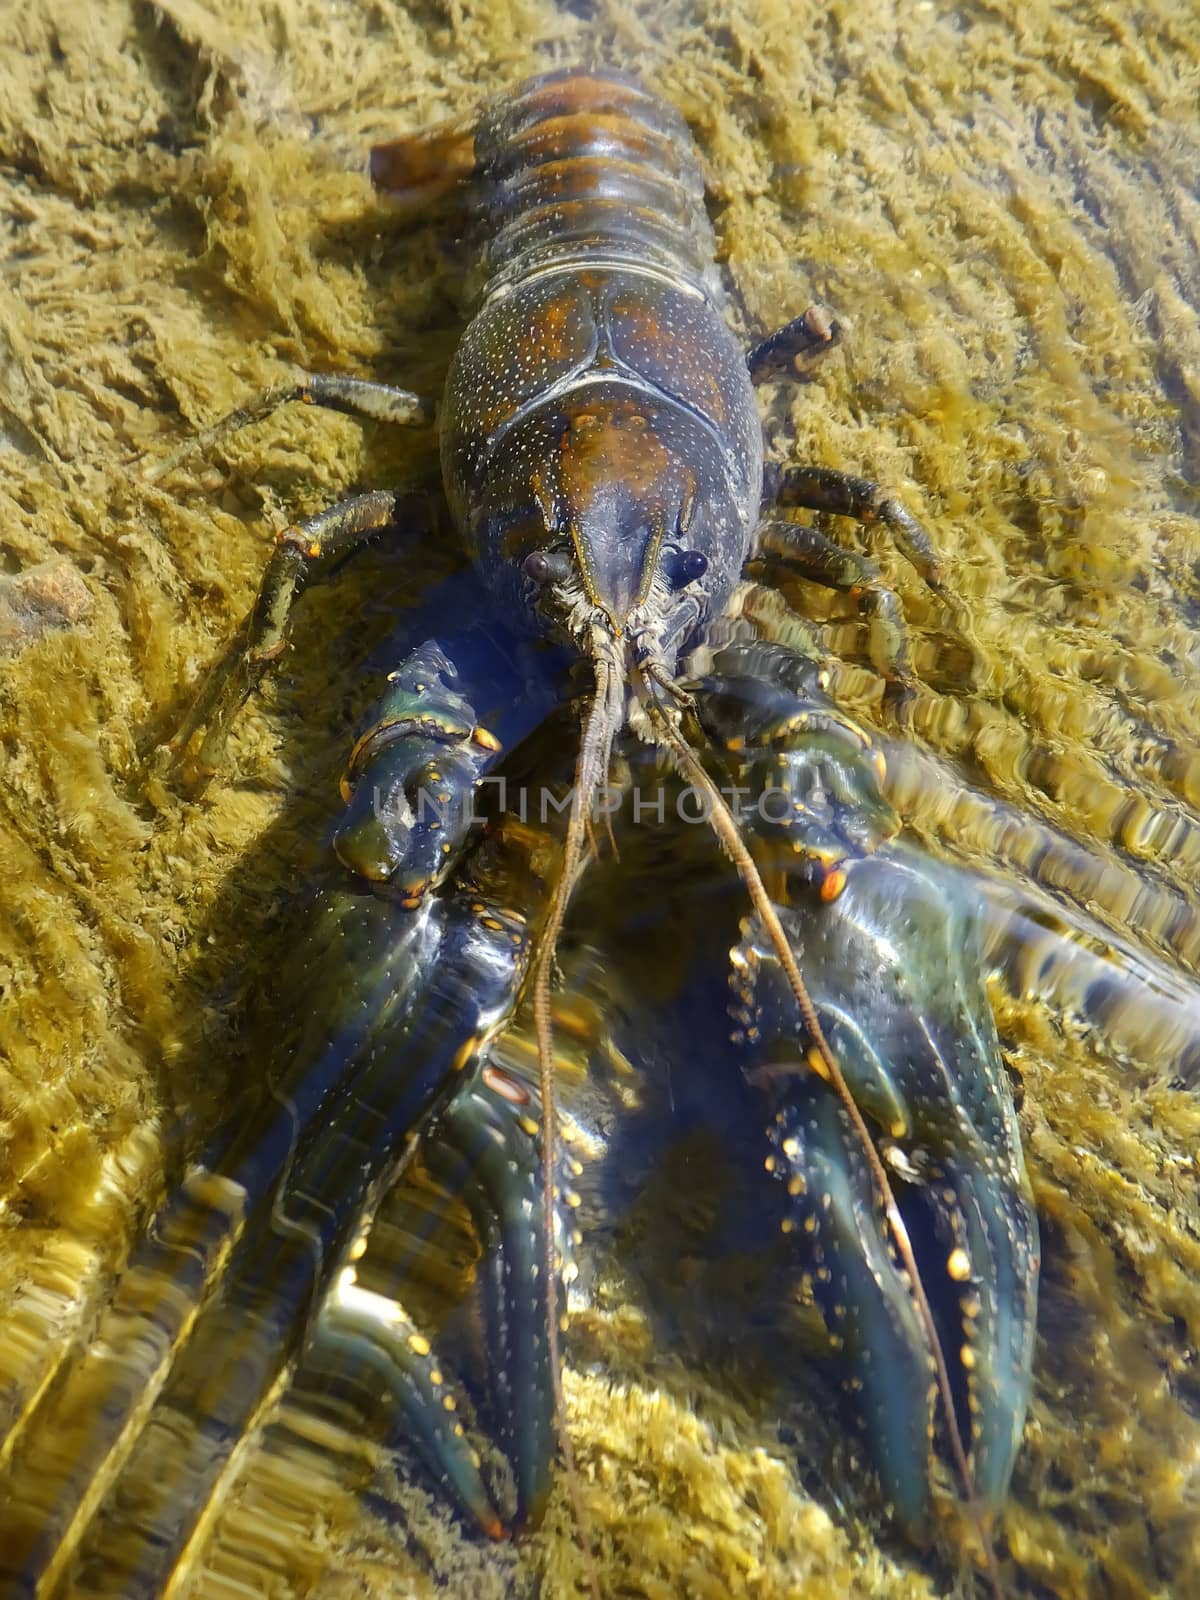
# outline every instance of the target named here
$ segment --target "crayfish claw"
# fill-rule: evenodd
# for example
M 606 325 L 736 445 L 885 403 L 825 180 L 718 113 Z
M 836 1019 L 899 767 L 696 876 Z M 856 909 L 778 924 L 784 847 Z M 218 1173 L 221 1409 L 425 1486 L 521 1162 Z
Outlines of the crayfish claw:
M 942 1196 L 934 1216 L 944 1220 L 939 1237 L 956 1240 L 946 1258 L 947 1275 L 958 1291 L 953 1297 L 961 1328 L 961 1344 L 952 1351 L 951 1371 L 961 1398 L 959 1423 L 970 1458 L 976 1498 L 985 1515 L 997 1515 L 1003 1507 L 1023 1430 L 1033 1343 L 1039 1243 L 1035 1209 L 1022 1166 L 1009 1170 L 981 1145 L 950 1163 L 935 1183 Z
M 817 1071 L 763 1072 L 763 1065 L 791 1057 L 802 1070 L 811 1044 L 792 1008 L 789 987 L 773 951 L 750 922 L 734 956 L 734 1016 L 753 1057 L 746 1077 L 771 1097 L 769 1169 L 787 1187 L 783 1227 L 797 1242 L 802 1272 L 844 1363 L 885 1498 L 910 1536 L 922 1542 L 929 1530 L 932 1501 L 930 1450 L 939 1419 L 981 1528 L 1003 1507 L 1024 1424 L 1032 1362 L 1039 1253 L 1036 1215 L 983 978 L 978 917 L 960 876 L 892 840 L 869 856 L 845 861 L 842 893 L 816 907 L 779 912 L 831 1047 L 885 1165 L 920 1284 L 912 1281 L 846 1109 Z
M 925 1542 L 931 1526 L 928 1462 L 936 1395 L 935 1376 L 906 1274 L 895 1259 L 869 1171 L 844 1111 L 833 1092 L 810 1078 L 800 1104 L 779 1115 L 771 1131 L 775 1174 L 785 1182 L 788 1199 L 782 1226 L 801 1240 L 806 1268 L 803 1279 L 822 1313 L 834 1347 L 846 1371 L 844 1386 L 857 1402 L 885 1500 L 914 1542 Z
M 429 1340 L 419 1335 L 396 1301 L 357 1285 L 352 1269 L 347 1269 L 322 1306 L 306 1357 L 306 1369 L 328 1365 L 344 1381 L 347 1375 L 357 1375 L 403 1424 L 410 1443 L 441 1487 L 491 1539 L 504 1538 L 506 1528 L 484 1484 L 476 1455 L 453 1408 Z
M 432 1132 L 426 1157 L 432 1172 L 458 1192 L 470 1211 L 482 1241 L 481 1292 L 499 1440 L 513 1467 L 516 1503 L 511 1529 L 516 1533 L 540 1523 L 552 1487 L 557 1438 L 543 1274 L 546 1257 L 540 1183 L 540 1118 L 535 1086 L 516 1070 L 500 1072 L 491 1062 L 452 1101 Z M 555 1254 L 560 1260 L 566 1252 L 565 1230 L 556 1226 Z M 556 1295 L 560 1318 L 565 1305 L 560 1271 Z

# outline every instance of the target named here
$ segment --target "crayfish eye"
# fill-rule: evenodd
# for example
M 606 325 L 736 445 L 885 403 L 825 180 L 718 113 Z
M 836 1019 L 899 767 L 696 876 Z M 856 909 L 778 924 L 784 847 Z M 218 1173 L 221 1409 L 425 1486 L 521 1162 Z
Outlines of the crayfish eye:
M 681 589 L 703 576 L 709 565 L 708 557 L 698 550 L 682 550 L 677 547 L 668 547 L 663 553 L 663 563 L 665 576 L 673 589 Z
M 525 576 L 538 585 L 543 586 L 551 582 L 563 582 L 570 573 L 570 558 L 562 553 L 554 553 L 536 549 L 526 557 L 522 564 L 522 570 Z

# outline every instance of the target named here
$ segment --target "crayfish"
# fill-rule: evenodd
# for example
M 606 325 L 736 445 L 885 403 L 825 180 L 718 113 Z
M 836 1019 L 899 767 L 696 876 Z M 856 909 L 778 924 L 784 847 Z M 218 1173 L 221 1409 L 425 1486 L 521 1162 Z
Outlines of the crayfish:
M 429 637 L 396 662 L 381 701 L 349 753 L 333 847 L 341 866 L 288 965 L 304 979 L 303 1014 L 271 1107 L 197 1160 L 120 1288 L 112 1315 L 132 1319 L 157 1354 L 141 1377 L 138 1406 L 160 1397 L 154 1421 L 130 1444 L 130 1403 L 115 1403 L 60 1487 L 61 1517 L 43 1531 L 50 1551 L 101 1462 L 126 1451 L 148 1540 L 121 1593 L 157 1593 L 241 1434 L 297 1351 L 361 1369 L 455 1504 L 493 1537 L 538 1521 L 551 1487 L 556 1444 L 569 1450 L 559 1378 L 564 1274 L 571 1234 L 556 1117 L 552 1016 L 556 950 L 621 758 L 627 773 L 662 760 L 692 792 L 749 898 L 726 946 L 731 989 L 720 1066 L 762 1128 L 763 1210 L 789 1239 L 860 1403 L 884 1498 L 914 1536 L 928 1530 L 936 1417 L 980 1527 L 1002 1508 L 1022 1430 L 1030 1377 L 1038 1266 L 1038 1227 L 982 974 L 977 909 L 959 880 L 900 841 L 877 742 L 827 697 L 815 633 L 762 581 L 780 565 L 862 599 L 888 699 L 900 715 L 913 680 L 898 602 L 871 563 L 778 509 L 826 510 L 884 524 L 931 589 L 949 597 L 943 569 L 917 519 L 876 482 L 817 467 L 765 470 L 755 383 L 815 359 L 838 339 L 837 323 L 818 306 L 744 354 L 728 324 L 697 158 L 683 119 L 629 75 L 577 69 L 535 78 L 485 106 L 477 119 L 374 149 L 375 187 L 411 206 L 431 198 L 460 202 L 479 236 L 476 309 L 452 362 L 437 420 L 445 498 L 474 570 Z M 417 1151 L 442 1188 L 467 1204 L 485 1245 L 488 1351 L 514 1493 L 504 1506 L 482 1472 L 433 1342 L 391 1296 L 357 1282 L 355 1267 L 380 1198 Z M 406 494 L 374 488 L 284 530 L 251 614 L 173 740 L 169 763 L 185 783 L 216 772 L 231 718 L 286 645 L 296 598 L 371 539 L 405 535 Z M 582 728 L 572 770 L 544 774 L 569 795 L 560 853 L 550 868 L 501 814 L 481 834 L 476 798 L 576 688 Z M 388 423 L 428 425 L 435 411 L 422 397 L 357 377 L 308 375 L 228 416 L 154 472 L 294 398 Z M 522 997 L 531 995 L 539 1062 L 528 1079 L 500 1063 L 496 1045 Z M 222 1290 L 198 1317 L 184 1289 L 207 1281 L 223 1260 Z M 179 1414 L 194 1424 L 172 1457 L 164 1444 Z M 148 1293 L 163 1273 L 173 1294 Z

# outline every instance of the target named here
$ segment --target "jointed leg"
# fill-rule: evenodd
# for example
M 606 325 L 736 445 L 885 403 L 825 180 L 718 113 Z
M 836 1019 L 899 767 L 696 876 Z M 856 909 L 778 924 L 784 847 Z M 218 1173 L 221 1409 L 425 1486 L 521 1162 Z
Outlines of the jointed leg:
M 874 480 L 819 466 L 774 467 L 767 468 L 762 508 L 792 506 L 853 517 L 864 524 L 883 522 L 903 553 L 929 586 L 939 593 L 946 592 L 942 565 L 923 526 L 886 487 Z M 806 365 L 839 342 L 842 329 L 826 307 L 815 305 L 758 344 L 747 356 L 747 366 L 754 384 L 774 375 L 802 376 Z
M 808 366 L 838 342 L 841 329 L 825 307 L 813 305 L 800 316 L 774 332 L 750 351 L 745 360 L 752 380 L 755 385 L 777 376 L 796 378 L 804 375 Z
M 869 614 L 869 653 L 873 664 L 888 683 L 888 696 L 898 707 L 903 706 L 913 690 L 914 682 L 901 610 L 896 594 L 882 582 L 876 568 L 866 557 L 835 544 L 816 529 L 782 520 L 771 520 L 759 526 L 755 554 L 761 559 L 784 563 L 814 583 L 861 599 Z
M 751 581 L 740 583 L 728 608 L 731 615 L 745 618 L 752 623 L 760 637 L 784 646 L 821 668 L 827 660 L 827 653 L 816 627 L 792 608 L 777 589 Z
M 888 489 L 876 481 L 824 467 L 791 467 L 769 469 L 763 505 L 801 508 L 849 516 L 868 526 L 879 521 L 888 529 L 903 554 L 928 585 L 939 594 L 946 594 L 945 573 L 925 528 Z
M 253 610 L 220 661 L 215 665 L 184 722 L 167 748 L 176 763 L 199 732 L 205 732 L 200 751 L 183 776 L 192 782 L 214 771 L 233 716 L 285 645 L 292 607 L 308 580 L 325 575 L 333 564 L 396 519 L 398 496 L 388 490 L 355 496 L 279 534 Z M 145 471 L 145 480 L 154 482 L 193 454 L 204 452 L 243 427 L 269 417 L 278 407 L 297 400 L 365 418 L 403 425 L 428 423 L 433 417 L 432 403 L 408 391 L 347 375 L 301 373 L 296 381 L 264 391 L 190 440 L 170 457 Z
M 308 582 L 321 580 L 337 562 L 394 521 L 402 497 L 389 490 L 358 495 L 281 531 L 263 577 L 256 603 L 219 661 L 215 663 L 181 727 L 166 748 L 179 766 L 194 737 L 203 730 L 203 740 L 194 762 L 187 763 L 182 776 L 191 783 L 215 772 L 231 720 L 269 667 L 284 651 L 293 606 Z
M 430 424 L 435 410 L 431 401 L 403 389 L 346 375 L 302 373 L 296 382 L 273 387 L 260 393 L 194 437 L 161 462 L 143 472 L 146 481 L 155 482 L 191 456 L 205 452 L 245 426 L 264 420 L 285 404 L 297 401 L 332 409 L 355 417 L 405 426 Z

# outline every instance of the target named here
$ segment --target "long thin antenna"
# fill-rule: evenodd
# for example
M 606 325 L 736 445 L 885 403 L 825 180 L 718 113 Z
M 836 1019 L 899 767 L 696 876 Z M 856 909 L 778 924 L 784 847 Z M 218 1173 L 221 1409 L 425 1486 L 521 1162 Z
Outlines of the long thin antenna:
M 889 1180 L 862 1113 L 829 1046 L 784 929 L 734 817 L 719 788 L 662 707 L 653 687 L 661 679 L 644 665 L 639 669 L 647 692 L 646 703 L 656 742 L 671 758 L 678 771 L 709 803 L 708 819 L 718 839 L 734 865 L 761 920 L 797 1002 L 803 1023 L 860 1143 L 901 1262 L 909 1277 L 912 1296 L 934 1366 L 939 1395 L 945 1412 L 952 1453 L 963 1484 L 968 1512 L 982 1543 L 990 1582 L 997 1600 L 1003 1595 L 993 1547 L 957 1422 L 948 1369 L 910 1239 Z
M 544 1242 L 543 1273 L 548 1349 L 556 1429 L 564 1460 L 575 1520 L 584 1540 L 590 1589 L 599 1600 L 599 1582 L 586 1536 L 586 1522 L 579 1489 L 574 1453 L 567 1424 L 561 1370 L 561 1351 L 555 1289 L 555 1156 L 557 1141 L 551 996 L 554 957 L 589 832 L 592 803 L 608 772 L 613 742 L 621 722 L 622 706 L 613 696 L 620 683 L 615 676 L 611 650 L 602 644 L 594 650 L 595 691 L 587 709 L 576 768 L 574 789 L 561 865 L 535 959 L 533 1001 L 542 1119 L 541 1175 Z

